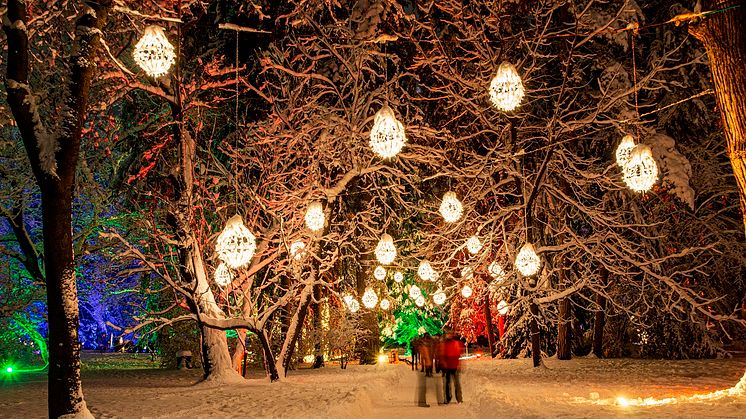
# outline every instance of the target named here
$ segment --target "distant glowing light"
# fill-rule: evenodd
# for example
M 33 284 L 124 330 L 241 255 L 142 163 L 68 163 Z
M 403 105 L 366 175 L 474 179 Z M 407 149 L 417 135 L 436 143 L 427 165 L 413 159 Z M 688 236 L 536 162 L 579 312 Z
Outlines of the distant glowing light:
M 361 299 L 363 304 L 366 308 L 371 309 L 375 307 L 378 301 L 378 296 L 372 288 L 368 287 L 365 291 Z
M 439 210 L 442 216 L 446 222 L 451 223 L 458 221 L 461 217 L 463 213 L 463 206 L 457 197 L 456 192 L 450 191 L 444 194 Z
M 446 299 L 447 298 L 445 293 L 440 289 L 438 289 L 433 295 L 433 302 L 437 305 L 441 305 L 445 303 Z
M 414 300 L 419 299 L 417 298 L 422 297 L 422 293 L 420 288 L 416 285 L 412 285 L 410 288 L 409 293 L 410 298 Z
M 138 66 L 142 68 L 149 76 L 156 78 L 165 75 L 175 62 L 175 53 L 173 45 L 168 40 L 162 27 L 156 25 L 152 25 L 145 28 L 143 36 L 137 43 L 134 48 L 133 57 Z
M 503 62 L 499 67 L 496 74 L 490 83 L 489 92 L 491 102 L 494 106 L 503 111 L 511 111 L 517 108 L 520 104 L 525 93 L 523 84 L 521 78 L 516 69 L 510 62 Z
M 536 253 L 532 244 L 528 243 L 523 245 L 516 257 L 515 264 L 516 267 L 522 275 L 527 277 L 536 274 L 539 270 L 541 262 L 539 257 Z
M 13 373 L 14 369 L 13 371 L 13 367 L 10 367 L 10 366 L 6 368 L 6 372 L 9 374 Z
M 356 299 L 352 299 L 348 307 L 349 309 L 352 313 L 356 313 L 360 308 L 360 304 Z
M 628 134 L 623 137 L 615 152 L 616 162 L 619 167 L 623 168 L 629 160 L 632 149 L 634 149 L 635 145 L 634 138 Z
M 298 240 L 298 241 L 293 242 L 290 247 L 290 253 L 294 260 L 298 260 L 302 258 L 304 256 L 306 244 L 302 241 Z
M 499 262 L 493 261 L 488 268 L 488 272 L 495 282 L 499 283 L 504 281 L 506 275 L 504 270 Z
M 651 148 L 646 145 L 641 144 L 636 146 L 631 152 L 628 160 L 623 168 L 623 179 L 626 185 L 633 191 L 642 193 L 649 191 L 658 179 L 659 173 L 656 161 L 653 157 Z
M 398 271 L 396 273 L 395 271 L 394 278 L 395 282 L 400 283 L 403 281 L 404 277 L 402 273 Z
M 464 285 L 464 286 L 461 291 L 461 293 L 464 298 L 468 298 L 472 296 L 473 292 L 472 288 L 468 285 Z
M 389 234 L 384 234 L 380 239 L 375 249 L 375 255 L 379 263 L 383 265 L 388 265 L 392 263 L 395 259 L 397 255 L 397 251 L 392 238 Z
M 420 278 L 425 281 L 435 281 L 438 275 L 436 271 L 432 267 L 429 261 L 425 260 L 420 262 L 418 268 L 417 273 Z
M 379 356 L 378 354 L 378 362 L 379 364 L 388 363 L 389 358 L 388 357 L 388 356 L 384 354 L 380 354 Z
M 415 299 L 415 304 L 419 307 L 423 307 L 425 303 L 425 299 L 424 296 L 421 295 Z
M 236 215 L 228 220 L 223 230 L 216 240 L 216 252 L 220 260 L 226 264 L 229 268 L 238 269 L 249 264 L 254 255 L 256 248 L 256 239 L 249 229 L 245 227 L 241 215 Z
M 382 298 L 379 304 L 379 305 L 382 310 L 388 310 L 390 307 L 390 301 L 386 298 Z
M 510 308 L 508 304 L 505 300 L 501 300 L 497 305 L 497 309 L 500 315 L 504 316 L 504 315 L 508 314 Z
M 307 227 L 312 231 L 318 231 L 323 229 L 325 224 L 325 216 L 323 211 L 323 207 L 321 203 L 316 201 L 309 204 L 304 218 Z
M 221 262 L 215 271 L 214 276 L 215 283 L 220 287 L 224 287 L 230 284 L 233 280 L 233 275 L 229 269 L 226 264 Z
M 466 242 L 466 247 L 469 253 L 473 255 L 477 254 L 482 248 L 482 244 L 480 240 L 477 236 L 471 236 Z
M 373 128 L 371 128 L 369 145 L 375 154 L 385 159 L 392 158 L 398 154 L 404 146 L 407 141 L 403 124 L 396 118 L 392 109 L 385 104 L 375 115 Z
M 379 265 L 374 270 L 373 274 L 375 279 L 380 280 L 384 280 L 386 276 L 386 269 Z

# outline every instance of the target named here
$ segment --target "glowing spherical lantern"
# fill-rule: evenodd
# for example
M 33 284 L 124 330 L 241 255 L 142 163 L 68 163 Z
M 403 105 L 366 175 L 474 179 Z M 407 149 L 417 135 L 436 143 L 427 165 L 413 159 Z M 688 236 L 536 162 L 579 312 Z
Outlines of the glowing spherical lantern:
M 418 286 L 413 284 L 410 288 L 409 293 L 410 298 L 416 300 L 417 298 L 422 296 L 422 294 L 421 290 Z
M 497 72 L 490 84 L 489 91 L 490 100 L 495 107 L 503 111 L 511 111 L 517 108 L 520 104 L 525 93 L 523 84 L 521 78 L 516 69 L 513 65 L 507 62 L 503 62 L 498 68 Z
M 422 260 L 418 267 L 417 273 L 420 278 L 425 281 L 434 281 L 437 277 L 437 273 L 432 267 L 429 261 L 425 260 Z
M 156 25 L 152 25 L 145 28 L 143 35 L 134 48 L 133 57 L 138 66 L 144 70 L 150 76 L 156 78 L 165 75 L 175 62 L 175 53 L 174 48 L 167 38 L 162 27 Z
M 386 298 L 381 299 L 381 300 L 379 304 L 381 309 L 384 310 L 388 310 L 390 307 L 390 301 Z
M 524 276 L 531 276 L 537 273 L 539 270 L 541 262 L 539 257 L 536 253 L 532 244 L 526 242 L 520 250 L 515 260 L 515 268 Z
M 256 248 L 256 237 L 244 226 L 241 215 L 236 215 L 228 220 L 223 230 L 217 239 L 216 246 L 216 251 L 220 260 L 226 264 L 230 269 L 237 269 L 249 264 L 254 255 Z
M 472 296 L 473 292 L 472 288 L 468 285 L 464 285 L 461 291 L 461 293 L 464 298 L 468 298 Z
M 401 272 L 397 271 L 394 275 L 394 281 L 398 283 L 400 283 L 403 281 L 404 277 L 404 276 Z
M 349 307 L 351 303 L 354 299 L 354 297 L 348 294 L 345 294 L 342 299 L 347 306 Z
M 224 287 L 231 283 L 233 279 L 233 275 L 228 267 L 224 263 L 220 263 L 215 271 L 214 276 L 215 283 L 220 287 Z
M 425 299 L 424 296 L 420 295 L 415 300 L 415 304 L 419 307 L 423 307 L 425 303 Z
M 305 216 L 305 222 L 307 227 L 312 231 L 318 231 L 324 228 L 325 222 L 325 216 L 323 210 L 322 204 L 317 201 L 310 203 L 307 209 Z
M 623 169 L 623 177 L 624 181 L 629 188 L 636 192 L 645 192 L 650 190 L 657 181 L 659 174 L 657 164 L 652 154 L 650 147 L 641 144 L 636 146 L 631 152 L 628 160 Z
M 374 270 L 373 274 L 375 279 L 380 280 L 384 280 L 386 276 L 386 270 L 382 266 L 378 265 Z
M 352 313 L 356 313 L 360 308 L 360 304 L 356 299 L 352 299 L 348 307 L 349 309 Z
M 369 144 L 373 152 L 377 155 L 385 159 L 391 158 L 397 155 L 401 150 L 407 141 L 405 133 L 404 126 L 396 118 L 392 109 L 385 104 L 376 114 L 374 118 L 374 124 L 370 134 L 370 139 Z
M 443 196 L 439 211 L 445 221 L 450 223 L 458 221 L 461 217 L 463 213 L 463 208 L 462 204 L 458 199 L 454 191 L 449 191 Z
M 506 275 L 504 270 L 499 262 L 494 261 L 488 266 L 488 271 L 490 275 L 495 281 L 500 282 L 504 281 Z
M 445 303 L 446 299 L 446 294 L 440 289 L 438 289 L 433 295 L 433 302 L 437 305 L 441 305 Z
M 387 265 L 392 263 L 395 259 L 397 254 L 396 248 L 394 244 L 393 239 L 389 234 L 384 234 L 380 239 L 376 247 L 374 252 L 379 263 L 383 265 Z
M 363 304 L 366 308 L 371 309 L 375 307 L 378 301 L 378 296 L 372 288 L 368 287 L 365 291 L 361 299 Z
M 471 236 L 466 242 L 466 247 L 469 253 L 473 255 L 477 254 L 482 248 L 482 244 L 480 240 L 477 236 Z
M 509 306 L 505 300 L 501 300 L 497 305 L 497 309 L 500 315 L 506 315 L 509 311 L 510 307 Z
M 635 146 L 634 138 L 630 135 L 625 135 L 622 139 L 617 148 L 615 154 L 616 162 L 619 167 L 623 168 L 629 160 L 630 155 L 632 150 Z
M 465 266 L 461 271 L 461 278 L 467 281 L 471 280 L 473 277 L 473 269 L 469 266 Z
M 302 241 L 298 240 L 298 241 L 293 242 L 290 247 L 290 253 L 293 258 L 293 259 L 297 260 L 301 259 L 304 255 L 305 254 L 305 250 L 306 244 Z

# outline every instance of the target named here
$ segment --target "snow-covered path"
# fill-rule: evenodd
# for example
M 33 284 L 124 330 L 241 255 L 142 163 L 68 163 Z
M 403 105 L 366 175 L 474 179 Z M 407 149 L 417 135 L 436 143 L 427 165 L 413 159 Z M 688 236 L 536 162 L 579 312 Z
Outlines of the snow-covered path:
M 317 370 L 304 369 L 292 372 L 285 382 L 271 384 L 262 379 L 248 380 L 246 384 L 219 386 L 195 385 L 200 371 L 142 370 L 118 370 L 84 371 L 84 391 L 91 410 L 99 418 L 215 418 L 238 417 L 265 418 L 394 418 L 596 418 L 600 417 L 727 418 L 746 417 L 746 396 L 730 396 L 717 401 L 681 402 L 655 407 L 623 407 L 616 402 L 618 396 L 665 398 L 707 393 L 733 386 L 746 371 L 746 360 L 663 361 L 619 359 L 575 359 L 567 362 L 548 359 L 544 368 L 532 369 L 529 360 L 477 360 L 465 362 L 462 377 L 464 404 L 438 406 L 432 387 L 427 399 L 431 407 L 422 409 L 414 404 L 417 375 L 407 365 L 351 366 L 345 370 L 332 366 Z M 46 416 L 46 383 L 43 375 L 20 376 L 18 381 L 0 383 L 0 418 L 42 418 Z

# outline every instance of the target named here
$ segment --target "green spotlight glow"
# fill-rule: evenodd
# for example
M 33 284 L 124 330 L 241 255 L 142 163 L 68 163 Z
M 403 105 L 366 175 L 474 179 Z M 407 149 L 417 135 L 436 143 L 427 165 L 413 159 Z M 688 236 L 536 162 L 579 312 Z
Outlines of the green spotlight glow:
M 6 368 L 6 372 L 9 374 L 13 373 L 13 367 L 9 366 Z

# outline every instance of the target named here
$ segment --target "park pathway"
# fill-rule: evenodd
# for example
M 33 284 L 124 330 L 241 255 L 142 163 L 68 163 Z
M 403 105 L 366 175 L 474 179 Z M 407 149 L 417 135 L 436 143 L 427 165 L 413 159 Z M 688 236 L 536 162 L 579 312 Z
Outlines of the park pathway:
M 418 377 L 422 373 L 411 371 L 409 366 L 401 364 L 394 367 L 399 369 L 397 376 L 398 380 L 394 385 L 388 386 L 379 394 L 370 394 L 372 405 L 372 418 L 402 419 L 435 418 L 441 419 L 452 418 L 468 418 L 477 417 L 469 408 L 468 395 L 464 392 L 465 403 L 456 404 L 455 400 L 447 405 L 438 405 L 434 385 L 442 385 L 443 381 L 440 376 L 427 379 L 428 390 L 426 398 L 430 408 L 418 407 L 415 403 Z

